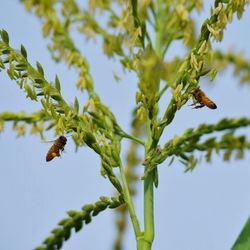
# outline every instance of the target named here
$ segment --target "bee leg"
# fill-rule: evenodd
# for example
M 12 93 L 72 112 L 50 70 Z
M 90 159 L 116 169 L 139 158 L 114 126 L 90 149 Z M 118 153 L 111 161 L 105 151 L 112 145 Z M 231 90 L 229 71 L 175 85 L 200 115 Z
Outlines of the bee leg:
M 65 153 L 64 147 L 60 150 L 60 154 L 59 156 L 61 159 L 62 153 Z
M 61 158 L 61 153 L 59 151 L 58 156 L 59 157 Z
M 188 106 L 192 106 L 196 105 L 194 102 L 193 104 L 189 104 Z
M 202 108 L 206 105 L 202 104 L 201 104 L 199 105 L 194 107 L 193 109 L 197 109 Z

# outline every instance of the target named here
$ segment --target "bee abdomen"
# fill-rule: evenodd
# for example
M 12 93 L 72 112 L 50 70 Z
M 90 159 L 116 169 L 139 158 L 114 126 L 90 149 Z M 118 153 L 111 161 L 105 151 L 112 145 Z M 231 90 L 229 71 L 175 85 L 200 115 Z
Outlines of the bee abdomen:
M 203 100 L 203 102 L 208 108 L 212 109 L 216 109 L 217 107 L 217 105 L 207 97 Z
M 53 145 L 52 146 L 48 152 L 46 156 L 46 160 L 47 162 L 52 160 L 53 159 L 57 156 L 60 156 L 60 152 L 59 152 L 58 148 Z
M 208 107 L 212 109 L 217 109 L 217 105 L 216 104 L 212 102 L 212 104 Z

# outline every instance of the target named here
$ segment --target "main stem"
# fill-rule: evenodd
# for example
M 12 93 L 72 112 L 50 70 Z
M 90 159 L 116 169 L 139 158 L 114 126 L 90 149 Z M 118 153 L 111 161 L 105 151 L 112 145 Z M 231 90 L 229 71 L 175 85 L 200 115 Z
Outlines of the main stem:
M 153 187 L 154 189 L 153 182 L 153 177 L 152 172 L 144 181 L 144 245 L 143 250 L 150 250 L 154 239 L 154 192 Z M 146 167 L 145 171 L 147 169 Z
M 144 237 L 143 246 L 142 250 L 151 250 L 151 248 L 154 238 L 154 179 L 153 172 L 152 172 L 145 178 L 144 183 Z M 156 52 L 161 59 L 162 57 L 162 51 L 161 53 L 162 47 L 162 10 L 163 12 L 162 0 L 157 0 L 157 10 L 158 14 L 156 18 L 156 41 L 155 48 Z M 148 120 L 147 125 L 147 129 L 148 141 L 146 147 L 145 154 L 147 158 L 147 156 L 149 152 L 152 148 L 151 148 L 153 141 L 151 127 L 151 122 L 152 121 Z M 159 79 L 159 81 L 155 83 L 159 87 L 160 81 Z M 144 171 L 146 171 L 151 166 L 147 166 Z
M 144 243 L 143 250 L 150 250 L 154 239 L 154 191 L 153 174 L 151 173 L 145 178 L 144 183 Z M 151 147 L 152 139 L 152 135 L 150 125 L 150 121 L 148 121 L 147 128 L 148 139 L 148 143 L 145 152 L 146 156 L 148 153 L 148 151 Z M 149 166 L 148 165 L 145 169 L 146 172 Z

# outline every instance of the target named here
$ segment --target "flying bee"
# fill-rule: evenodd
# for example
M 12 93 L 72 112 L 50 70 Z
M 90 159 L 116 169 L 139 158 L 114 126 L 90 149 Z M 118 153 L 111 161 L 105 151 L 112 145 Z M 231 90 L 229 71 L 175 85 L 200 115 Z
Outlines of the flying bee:
M 194 103 L 190 106 L 194 106 L 195 109 L 201 108 L 205 106 L 206 106 L 211 109 L 216 109 L 217 107 L 215 103 L 207 97 L 205 93 L 199 88 L 201 87 L 198 87 L 191 93 L 196 102 L 200 104 L 198 105 L 195 104 L 197 103 Z
M 65 146 L 67 142 L 67 138 L 64 136 L 60 136 L 59 138 L 55 140 L 53 145 L 51 147 L 47 153 L 46 158 L 47 163 L 49 161 L 50 161 L 56 157 L 59 157 L 61 152 L 64 151 L 64 146 Z

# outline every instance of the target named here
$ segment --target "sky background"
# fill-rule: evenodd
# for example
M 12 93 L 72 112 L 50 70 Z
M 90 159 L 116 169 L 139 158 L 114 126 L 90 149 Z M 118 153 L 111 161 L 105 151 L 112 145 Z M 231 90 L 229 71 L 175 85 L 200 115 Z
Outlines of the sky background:
M 99 176 L 100 164 L 98 157 L 86 147 L 82 148 L 76 153 L 73 141 L 69 137 L 66 149 L 66 154 L 46 164 L 45 157 L 50 145 L 42 142 L 39 136 L 28 135 L 17 139 L 11 124 L 6 123 L 5 130 L 0 136 L 0 250 L 24 250 L 33 249 L 42 243 L 61 219 L 67 217 L 66 210 L 80 210 L 83 204 L 96 202 L 100 196 L 113 196 L 114 190 L 107 180 Z M 190 250 L 225 250 L 230 249 L 247 219 L 250 213 L 250 201 L 249 197 L 250 183 L 249 152 L 242 161 L 223 162 L 221 156 L 214 155 L 212 163 L 208 164 L 203 160 L 192 173 L 184 173 L 184 167 L 176 161 L 170 168 L 166 162 L 159 167 L 160 184 L 155 193 L 155 220 L 156 232 L 153 249 Z M 53 81 L 58 73 L 62 86 L 62 92 L 67 102 L 73 104 L 75 95 L 80 101 L 83 95 L 75 89 L 76 74 L 74 70 L 69 71 L 64 64 L 54 64 L 46 47 L 47 41 L 41 36 L 41 24 L 37 18 L 27 13 L 19 1 L 12 0 L 8 1 L 0 0 L 0 26 L 9 32 L 11 47 L 19 49 L 22 43 L 28 51 L 28 57 L 33 66 L 38 60 L 44 68 L 46 78 Z M 224 117 L 234 117 L 249 116 L 249 102 L 250 86 L 239 86 L 238 80 L 232 76 L 232 70 L 230 66 L 227 72 L 219 73 L 212 87 L 202 80 L 201 85 L 204 90 L 217 104 L 218 110 L 210 110 L 206 108 L 199 110 L 192 110 L 187 104 L 177 114 L 175 120 L 165 131 L 161 144 L 190 127 L 196 127 L 201 123 L 213 123 Z M 130 123 L 131 113 L 135 104 L 136 79 L 133 74 L 123 75 L 118 62 L 105 59 L 98 43 L 91 44 L 79 37 L 77 44 L 88 59 L 96 90 L 103 102 L 109 106 L 125 131 L 130 131 Z M 111 250 L 115 234 L 113 210 L 107 210 L 93 219 L 92 223 L 86 226 L 77 234 L 73 232 L 70 240 L 64 244 L 63 250 L 98 249 Z M 4 71 L 0 75 L 0 112 L 9 111 L 16 112 L 25 111 L 29 113 L 40 109 L 41 105 L 25 98 L 26 94 L 20 90 L 14 81 L 10 81 Z M 242 20 L 233 22 L 226 30 L 223 43 L 215 43 L 213 48 L 220 48 L 225 51 L 229 48 L 235 48 L 237 52 L 242 52 L 250 59 L 249 36 L 250 15 L 248 7 Z M 143 185 L 141 181 L 138 185 L 138 195 L 134 203 L 140 220 L 142 222 L 142 197 Z M 129 229 L 126 234 L 125 249 L 136 249 L 132 228 L 129 222 Z M 177 45 L 171 48 L 169 56 L 184 53 Z M 119 84 L 113 80 L 113 70 L 123 77 Z M 206 10 L 200 17 L 199 22 L 209 15 L 209 3 Z M 248 128 L 239 130 L 238 134 L 250 134 Z M 161 106 L 166 106 L 169 100 L 167 94 Z M 47 139 L 54 139 L 53 133 L 48 132 Z M 124 141 L 122 150 L 126 151 L 128 143 Z M 137 171 L 142 173 L 143 167 Z

